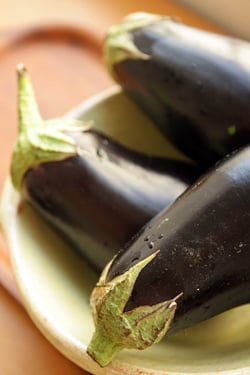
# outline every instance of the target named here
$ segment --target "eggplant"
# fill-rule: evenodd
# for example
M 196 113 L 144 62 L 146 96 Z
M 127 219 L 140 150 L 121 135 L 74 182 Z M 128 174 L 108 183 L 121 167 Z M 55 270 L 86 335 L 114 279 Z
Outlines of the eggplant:
M 24 200 L 29 203 L 81 253 L 99 273 L 105 265 L 120 248 L 149 220 L 164 207 L 172 202 L 197 176 L 197 168 L 182 162 L 159 157 L 152 157 L 127 148 L 109 137 L 75 120 L 59 119 L 43 122 L 40 116 L 27 72 L 22 65 L 18 70 L 19 78 L 19 133 L 12 160 L 11 173 L 13 184 L 20 192 Z
M 157 342 L 165 335 L 170 335 L 232 308 L 250 302 L 250 146 L 246 146 L 240 150 L 225 158 L 204 174 L 167 208 L 163 210 L 146 224 L 137 234 L 129 245 L 124 247 L 105 268 L 91 296 L 91 303 L 96 329 L 88 348 L 88 352 L 100 365 L 105 366 L 119 350 L 124 348 L 143 349 Z
M 212 166 L 215 162 L 234 150 L 250 143 L 250 43 L 239 39 L 203 30 L 184 24 L 169 17 L 147 13 L 133 13 L 126 17 L 121 23 L 110 28 L 106 36 L 104 47 L 104 55 L 107 68 L 116 82 L 120 84 L 126 92 L 153 121 L 165 136 L 186 155 L 197 162 L 207 167 Z

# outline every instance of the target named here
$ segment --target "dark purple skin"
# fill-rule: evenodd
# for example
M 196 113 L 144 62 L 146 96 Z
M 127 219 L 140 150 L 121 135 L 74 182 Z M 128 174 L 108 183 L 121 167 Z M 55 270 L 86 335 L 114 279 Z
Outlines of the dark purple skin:
M 126 306 L 126 311 L 141 305 L 152 305 L 165 300 L 170 300 L 178 295 L 183 294 L 177 300 L 176 314 L 168 332 L 170 334 L 198 323 L 233 307 L 250 302 L 250 149 L 250 145 L 226 158 L 201 177 L 170 206 L 162 211 L 143 228 L 129 245 L 119 252 L 113 261 L 107 275 L 107 280 L 111 280 L 117 275 L 122 274 L 138 262 L 160 249 L 156 257 L 143 269 L 135 283 L 132 294 Z
M 129 149 L 96 131 L 92 130 L 77 135 L 71 134 L 77 142 L 81 155 L 76 155 L 61 161 L 43 163 L 27 172 L 23 178 L 22 191 L 25 198 L 55 227 L 79 250 L 96 270 L 100 272 L 113 255 L 149 220 L 162 209 L 176 199 L 198 175 L 198 169 L 185 163 L 157 157 L 151 157 Z
M 200 46 L 196 45 L 197 38 L 202 40 L 204 31 L 195 28 L 195 38 L 191 39 L 181 24 L 170 19 L 164 19 L 152 24 L 130 31 L 129 34 L 135 46 L 139 51 L 148 55 L 150 59 L 138 58 L 127 58 L 121 61 L 115 62 L 110 61 L 116 80 L 142 109 L 151 117 L 162 132 L 169 139 L 185 154 L 197 162 L 206 166 L 210 166 L 227 154 L 242 146 L 247 145 L 250 141 L 250 72 L 247 59 L 245 68 L 239 59 L 246 49 L 247 42 L 207 32 L 207 35 L 215 36 L 225 42 L 225 52 L 217 47 L 213 40 Z M 107 38 L 107 49 L 109 40 Z M 250 52 L 250 42 L 248 48 Z

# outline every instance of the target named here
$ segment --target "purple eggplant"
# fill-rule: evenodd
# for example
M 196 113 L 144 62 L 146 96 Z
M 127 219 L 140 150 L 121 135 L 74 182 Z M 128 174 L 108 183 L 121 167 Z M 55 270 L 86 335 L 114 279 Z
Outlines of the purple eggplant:
M 187 25 L 165 16 L 145 13 L 136 13 L 128 16 L 119 24 L 112 27 L 107 34 L 104 48 L 104 52 L 106 64 L 113 77 L 125 90 L 128 94 L 154 121 L 156 125 L 167 138 L 185 154 L 198 163 L 209 166 L 227 154 L 238 148 L 248 144 L 250 140 L 250 108 L 249 104 L 250 94 L 250 42 L 207 31 Z
M 204 174 L 172 204 L 157 215 L 142 228 L 130 243 L 121 250 L 106 267 L 92 294 L 91 301 L 96 330 L 87 352 L 102 366 L 106 365 L 118 351 L 124 348 L 144 349 L 158 341 L 165 335 L 169 335 L 237 306 L 250 302 L 250 145 L 225 158 Z
M 13 184 L 20 192 L 24 200 L 28 202 L 82 254 L 99 273 L 112 257 L 145 223 L 182 193 L 197 176 L 198 169 L 183 162 L 157 157 L 152 157 L 127 148 L 116 141 L 94 129 L 88 129 L 80 122 L 63 118 L 44 122 L 40 117 L 34 97 L 28 75 L 24 68 L 19 67 L 19 134 L 13 155 L 11 172 Z

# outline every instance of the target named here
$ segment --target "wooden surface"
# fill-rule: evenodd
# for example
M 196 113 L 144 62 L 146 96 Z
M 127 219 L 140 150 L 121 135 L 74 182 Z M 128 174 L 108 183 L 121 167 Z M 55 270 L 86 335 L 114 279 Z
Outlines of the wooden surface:
M 140 0 L 113 1 L 109 0 L 58 0 L 54 2 L 46 0 L 23 1 L 11 0 L 7 1 L 0 0 L 0 63 L 1 68 L 0 81 L 0 148 L 1 152 L 0 171 L 0 192 L 8 172 L 12 146 L 15 139 L 17 119 L 16 108 L 16 85 L 15 66 L 22 61 L 28 68 L 34 85 L 42 115 L 46 118 L 60 116 L 87 98 L 114 84 L 103 67 L 101 51 L 104 36 L 107 29 L 110 25 L 117 22 L 126 14 L 136 11 L 146 11 L 160 13 L 179 17 L 185 22 L 204 28 L 216 30 L 210 24 L 171 1 L 163 0 L 146 1 Z M 11 375 L 69 374 L 73 375 L 86 373 L 60 355 L 42 336 L 33 324 L 21 306 L 12 273 L 7 250 L 3 240 L 0 236 L 0 283 L 4 286 L 0 288 L 0 374 Z

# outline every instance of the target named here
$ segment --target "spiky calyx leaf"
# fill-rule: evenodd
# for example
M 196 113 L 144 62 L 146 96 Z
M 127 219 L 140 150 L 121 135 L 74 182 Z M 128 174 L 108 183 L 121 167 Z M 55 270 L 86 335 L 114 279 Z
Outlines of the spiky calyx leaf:
M 86 352 L 98 363 L 102 366 L 106 366 L 120 350 L 125 348 L 142 350 L 158 342 L 164 337 L 173 318 L 177 305 L 175 301 L 178 296 L 170 300 L 159 303 L 155 305 L 140 306 L 128 311 L 124 311 L 126 305 L 131 295 L 135 283 L 138 276 L 144 267 L 156 257 L 158 251 L 133 266 L 126 272 L 107 282 L 106 281 L 106 276 L 111 263 L 105 268 L 91 296 L 91 304 L 95 326 L 95 332 Z

